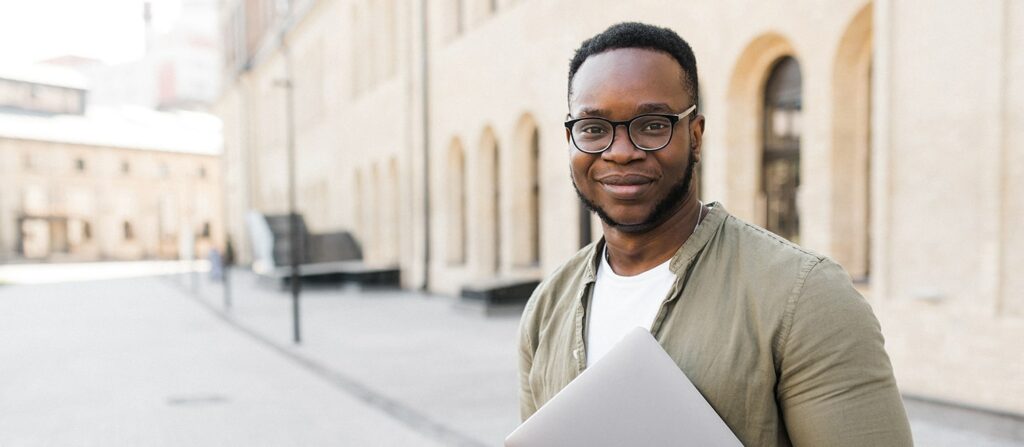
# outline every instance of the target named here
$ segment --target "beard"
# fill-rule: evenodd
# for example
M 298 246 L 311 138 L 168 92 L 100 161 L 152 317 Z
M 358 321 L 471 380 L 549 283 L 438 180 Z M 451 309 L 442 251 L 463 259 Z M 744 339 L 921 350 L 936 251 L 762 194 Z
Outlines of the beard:
M 691 185 L 696 163 L 695 157 L 691 156 L 684 175 L 682 179 L 671 187 L 664 197 L 659 200 L 646 218 L 639 223 L 633 224 L 626 224 L 618 222 L 611 218 L 605 210 L 583 195 L 577 186 L 574 177 L 572 182 L 577 195 L 586 208 L 597 214 L 602 221 L 607 225 L 625 233 L 645 233 L 654 228 L 667 218 L 671 212 L 675 210 L 691 192 Z

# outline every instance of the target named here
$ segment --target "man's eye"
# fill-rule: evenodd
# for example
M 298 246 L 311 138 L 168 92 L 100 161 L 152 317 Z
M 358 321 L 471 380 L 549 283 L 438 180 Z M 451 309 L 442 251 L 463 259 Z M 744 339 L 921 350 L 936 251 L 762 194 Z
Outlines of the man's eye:
M 645 131 L 653 131 L 662 130 L 666 128 L 668 126 L 664 123 L 660 122 L 653 122 L 645 125 L 643 129 Z
M 602 134 L 608 131 L 603 126 L 595 125 L 590 125 L 582 128 L 579 132 L 586 134 Z

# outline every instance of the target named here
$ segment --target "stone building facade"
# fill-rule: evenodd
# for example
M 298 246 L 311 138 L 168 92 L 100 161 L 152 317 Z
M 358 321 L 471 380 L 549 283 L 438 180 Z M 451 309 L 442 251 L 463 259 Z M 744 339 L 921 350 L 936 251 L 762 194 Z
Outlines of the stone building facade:
M 369 263 L 399 263 L 405 286 L 452 294 L 463 284 L 489 278 L 541 278 L 601 231 L 592 217 L 581 211 L 568 177 L 565 132 L 567 62 L 580 41 L 619 21 L 636 20 L 671 27 L 690 42 L 697 56 L 706 129 L 700 175 L 702 200 L 719 201 L 733 214 L 783 235 L 844 264 L 880 317 L 901 387 L 908 394 L 1024 414 L 1024 301 L 1024 232 L 1016 231 L 1024 216 L 1024 31 L 1024 3 L 1011 0 L 935 4 L 924 0 L 616 1 L 463 0 L 427 1 L 373 0 L 233 0 L 223 4 L 223 27 L 228 38 L 224 95 L 217 107 L 225 122 L 227 223 L 234 238 L 245 240 L 244 211 L 282 212 L 286 209 L 287 87 L 292 88 L 298 207 L 314 230 L 351 229 L 364 245 Z
M 0 261 L 9 262 L 175 259 L 189 251 L 201 257 L 211 247 L 223 247 L 223 233 L 219 121 L 211 115 L 191 112 L 160 112 L 138 108 L 87 108 L 85 84 L 74 81 L 76 73 L 51 67 L 34 67 L 29 75 L 0 72 Z

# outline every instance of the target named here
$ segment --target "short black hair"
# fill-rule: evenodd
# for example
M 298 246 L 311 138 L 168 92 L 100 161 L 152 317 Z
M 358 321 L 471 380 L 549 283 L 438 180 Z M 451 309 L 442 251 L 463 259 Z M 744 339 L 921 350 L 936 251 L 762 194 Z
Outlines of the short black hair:
M 666 53 L 675 59 L 682 68 L 684 88 L 691 94 L 695 104 L 699 104 L 699 94 L 698 79 L 695 56 L 689 44 L 671 29 L 638 22 L 623 22 L 611 26 L 604 31 L 582 42 L 570 63 L 568 78 L 568 98 L 571 102 L 573 81 L 577 72 L 584 62 L 591 56 L 615 49 L 630 48 L 640 48 Z

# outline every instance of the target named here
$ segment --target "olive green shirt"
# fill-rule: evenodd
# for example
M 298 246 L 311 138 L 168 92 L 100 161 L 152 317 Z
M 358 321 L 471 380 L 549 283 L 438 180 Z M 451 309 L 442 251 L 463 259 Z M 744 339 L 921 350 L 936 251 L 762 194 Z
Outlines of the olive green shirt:
M 670 268 L 677 278 L 654 320 L 650 331 L 745 446 L 912 446 L 909 425 L 886 352 L 879 325 L 867 302 L 853 287 L 848 274 L 836 263 L 732 216 L 719 204 L 711 204 L 709 214 L 671 259 Z M 584 248 L 539 285 L 528 302 L 520 326 L 520 398 L 522 419 L 526 419 L 583 371 L 586 364 L 585 328 L 587 303 L 594 285 L 603 239 Z

